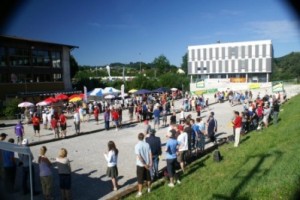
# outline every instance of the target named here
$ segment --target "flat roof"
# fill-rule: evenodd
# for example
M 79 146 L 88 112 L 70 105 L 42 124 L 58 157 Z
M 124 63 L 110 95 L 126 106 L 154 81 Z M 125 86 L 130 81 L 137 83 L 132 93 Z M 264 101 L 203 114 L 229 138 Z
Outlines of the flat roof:
M 73 45 L 63 44 L 51 42 L 46 41 L 36 40 L 25 38 L 14 36 L 10 36 L 0 35 L 0 38 L 4 38 L 8 39 L 19 40 L 29 42 L 41 43 L 53 45 L 62 46 L 66 46 L 72 49 L 75 48 L 80 48 L 77 46 Z
M 257 40 L 253 41 L 249 41 L 235 42 L 229 42 L 225 43 L 219 42 L 210 44 L 196 45 L 189 45 L 188 48 L 189 49 L 201 48 L 214 47 L 222 47 L 235 46 L 248 45 L 252 44 L 250 45 L 257 44 L 272 44 L 272 41 L 270 40 Z

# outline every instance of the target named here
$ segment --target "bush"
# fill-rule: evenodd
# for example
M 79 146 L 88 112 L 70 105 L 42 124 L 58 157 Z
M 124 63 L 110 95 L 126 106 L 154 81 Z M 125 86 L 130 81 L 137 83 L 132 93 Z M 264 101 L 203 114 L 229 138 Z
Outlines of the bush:
M 17 113 L 19 113 L 19 110 L 18 105 L 20 102 L 20 100 L 16 98 L 15 98 L 13 99 L 12 99 L 7 103 L 3 113 L 5 118 L 7 118 L 11 119 L 15 118 Z

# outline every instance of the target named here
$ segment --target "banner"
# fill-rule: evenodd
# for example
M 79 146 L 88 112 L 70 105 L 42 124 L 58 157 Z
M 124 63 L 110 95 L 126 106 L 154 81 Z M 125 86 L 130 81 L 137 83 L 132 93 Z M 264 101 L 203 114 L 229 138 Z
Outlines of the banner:
M 84 86 L 84 99 L 83 99 L 86 104 L 87 102 L 87 88 L 88 87 Z
M 249 89 L 259 89 L 260 87 L 260 83 L 250 83 L 249 85 Z
M 283 92 L 284 90 L 284 86 L 282 81 L 277 81 L 279 82 L 272 82 L 272 90 L 273 94 L 275 92 Z
M 202 81 L 200 81 L 196 82 L 196 88 L 204 88 L 205 87 L 205 83 L 203 79 Z
M 110 66 L 108 64 L 106 67 L 109 78 L 110 82 L 112 79 L 110 72 Z
M 121 96 L 124 101 L 125 88 L 124 84 L 122 84 L 121 87 Z
M 123 66 L 123 70 L 122 74 L 123 78 L 123 82 L 125 82 L 125 66 Z

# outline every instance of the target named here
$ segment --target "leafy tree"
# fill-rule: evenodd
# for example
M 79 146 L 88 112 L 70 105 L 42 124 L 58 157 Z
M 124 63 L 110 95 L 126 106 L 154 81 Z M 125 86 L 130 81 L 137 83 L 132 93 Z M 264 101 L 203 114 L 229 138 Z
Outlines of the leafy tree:
M 76 60 L 73 55 L 70 55 L 70 72 L 71 78 L 73 78 L 79 69 L 79 66 Z
M 17 98 L 15 98 L 13 99 L 9 101 L 8 101 L 3 113 L 5 117 L 11 119 L 17 117 L 15 116 L 19 111 L 18 105 L 21 101 L 21 100 Z
M 158 56 L 160 57 L 155 58 L 153 62 L 152 63 L 154 66 L 158 71 L 160 73 L 166 72 L 170 67 L 170 63 L 168 59 L 163 55 Z
M 187 75 L 188 71 L 188 55 L 186 52 L 185 54 L 182 58 L 181 68 Z

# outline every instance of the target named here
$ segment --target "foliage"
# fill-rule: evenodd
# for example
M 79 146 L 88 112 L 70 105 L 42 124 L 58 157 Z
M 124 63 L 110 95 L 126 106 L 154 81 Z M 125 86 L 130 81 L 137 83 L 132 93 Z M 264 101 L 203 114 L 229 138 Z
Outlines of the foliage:
M 299 199 L 300 192 L 299 187 L 300 167 L 300 160 L 296 158 L 300 153 L 299 145 L 300 141 L 299 133 L 300 127 L 300 123 L 296 123 L 300 120 L 299 110 L 300 104 L 300 94 L 287 102 L 281 109 L 280 116 L 280 120 L 277 126 L 271 125 L 270 127 L 259 132 L 254 131 L 241 138 L 241 143 L 238 148 L 234 148 L 232 142 L 219 147 L 223 160 L 219 163 L 214 162 L 212 153 L 203 157 L 194 163 L 190 165 L 182 176 L 181 185 L 177 185 L 173 188 L 169 188 L 166 184 L 153 187 L 150 194 L 144 194 L 143 199 L 155 200 L 159 197 L 162 199 L 258 199 L 262 200 L 275 199 Z M 134 199 L 133 195 L 127 199 Z
M 70 72 L 71 78 L 73 78 L 79 69 L 79 66 L 74 56 L 72 55 L 70 55 Z
M 185 54 L 182 58 L 181 68 L 187 75 L 188 69 L 188 55 L 186 52 Z
M 166 87 L 171 88 L 173 87 L 182 89 L 182 88 L 186 90 L 187 89 L 189 88 L 189 79 L 186 75 L 182 74 L 178 74 L 173 72 L 163 73 L 159 78 L 159 87 Z
M 163 55 L 158 56 L 160 57 L 155 58 L 153 62 L 152 63 L 156 69 L 157 69 L 159 73 L 161 73 L 165 72 L 171 68 L 169 60 Z
M 3 112 L 4 116 L 7 118 L 16 118 L 16 114 L 20 112 L 19 111 L 18 105 L 21 101 L 19 100 L 21 99 L 15 98 L 7 102 L 6 106 Z
M 300 52 L 293 52 L 285 56 L 278 58 L 274 58 L 273 61 L 273 67 L 272 80 L 285 80 L 290 79 L 297 78 L 299 82 L 300 76 Z

